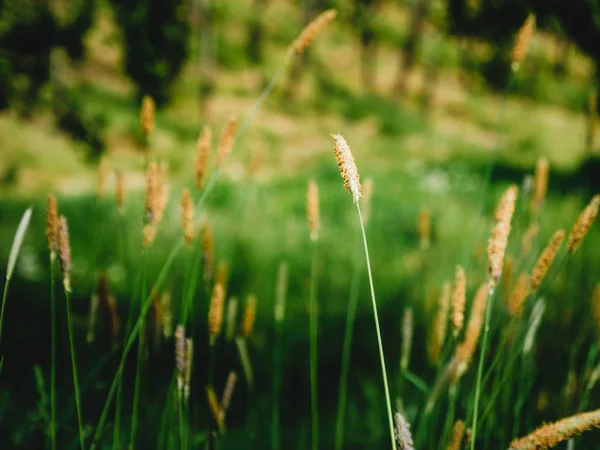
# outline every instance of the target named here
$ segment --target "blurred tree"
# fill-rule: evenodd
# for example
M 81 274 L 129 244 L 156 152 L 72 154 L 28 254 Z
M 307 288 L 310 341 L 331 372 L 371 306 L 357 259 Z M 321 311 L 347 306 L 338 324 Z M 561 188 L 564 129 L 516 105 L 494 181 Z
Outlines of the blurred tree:
M 360 44 L 361 78 L 364 90 L 369 92 L 374 90 L 376 81 L 375 78 L 376 71 L 377 45 L 374 21 L 377 10 L 381 3 L 381 0 L 357 0 L 351 17 L 352 23 L 359 33 Z
M 158 106 L 164 105 L 169 99 L 171 86 L 181 70 L 188 54 L 188 46 L 190 31 L 190 26 L 187 17 L 187 0 L 111 0 L 115 15 L 122 32 L 125 49 L 125 71 L 136 84 L 138 101 L 145 95 L 151 95 Z
M 263 63 L 263 53 L 264 26 L 262 20 L 262 18 L 267 6 L 267 0 L 254 0 L 254 5 L 252 9 L 252 13 L 250 19 L 248 35 L 248 55 L 251 61 L 252 62 L 259 65 Z

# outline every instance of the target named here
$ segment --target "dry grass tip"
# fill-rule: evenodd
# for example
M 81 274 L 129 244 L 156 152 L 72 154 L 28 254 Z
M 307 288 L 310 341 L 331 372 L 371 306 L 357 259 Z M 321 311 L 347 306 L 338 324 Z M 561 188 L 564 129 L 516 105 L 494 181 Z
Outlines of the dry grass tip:
M 202 131 L 199 137 L 196 145 L 197 151 L 195 162 L 195 172 L 196 186 L 198 189 L 202 188 L 206 174 L 212 139 L 212 131 L 209 126 L 205 126 Z
M 534 14 L 529 14 L 517 34 L 513 48 L 511 53 L 512 67 L 514 71 L 518 70 L 528 51 L 531 39 L 535 31 L 536 25 L 536 19 Z
M 304 52 L 316 38 L 337 16 L 337 12 L 334 8 L 323 12 L 303 29 L 300 34 L 292 44 L 291 47 L 296 54 L 300 54 Z
M 489 287 L 492 292 L 501 278 L 505 252 L 507 247 L 509 234 L 510 234 L 512 217 L 514 213 L 516 200 L 518 193 L 518 187 L 512 184 L 504 193 L 500 200 L 495 213 L 496 223 L 493 229 L 491 238 L 488 243 L 489 282 Z
M 338 134 L 330 134 L 335 140 L 334 152 L 341 176 L 344 182 L 344 186 L 348 192 L 352 195 L 353 201 L 356 205 L 357 204 L 362 195 L 362 189 L 358 172 L 353 154 L 348 144 L 342 135 Z
M 60 216 L 58 224 L 58 252 L 61 270 L 63 275 L 63 281 L 65 289 L 70 292 L 71 288 L 70 282 L 71 260 L 70 242 L 67 222 L 65 216 Z
M 45 231 L 47 239 L 47 245 L 53 260 L 58 250 L 58 231 L 59 223 L 57 202 L 55 198 L 52 194 L 48 194 L 47 197 L 46 220 L 46 229 Z
M 580 245 L 591 227 L 598 213 L 598 210 L 600 206 L 600 195 L 596 194 L 580 215 L 577 221 L 569 234 L 567 247 L 569 253 L 574 253 Z
M 224 290 L 222 285 L 217 283 L 214 287 L 210 303 L 208 320 L 210 343 L 212 346 L 220 333 L 223 321 L 224 311 Z
M 181 212 L 181 218 L 182 230 L 184 234 L 185 242 L 188 246 L 192 244 L 194 236 L 194 224 L 193 220 L 194 210 L 193 200 L 192 199 L 191 194 L 188 188 L 184 188 L 182 192 L 181 200 L 180 204 Z
M 257 297 L 254 295 L 249 295 L 247 298 L 242 325 L 242 332 L 243 336 L 247 338 L 251 336 L 253 331 L 256 318 Z
M 462 441 L 465 433 L 465 424 L 463 420 L 458 420 L 454 424 L 452 432 L 452 436 L 447 448 L 447 450 L 460 450 Z
M 593 428 L 600 428 L 600 409 L 593 411 L 579 414 L 562 419 L 554 423 L 544 425 L 525 437 L 513 441 L 510 445 L 510 450 L 530 450 L 545 449 L 553 447 L 560 443 L 579 435 Z
M 395 424 L 394 428 L 396 441 L 399 450 L 414 450 L 414 445 L 412 436 L 409 424 L 400 411 L 397 411 L 394 415 L 394 420 Z
M 531 290 L 534 291 L 539 287 L 545 276 L 549 268 L 552 264 L 562 243 L 565 238 L 565 231 L 561 229 L 555 232 L 550 241 L 537 260 L 532 272 L 531 281 Z
M 549 164 L 548 159 L 544 157 L 540 157 L 536 164 L 534 188 L 534 194 L 533 194 L 531 206 L 534 213 L 538 213 L 546 197 L 549 175 Z
M 463 267 L 459 265 L 456 269 L 455 276 L 455 280 L 452 293 L 452 300 L 451 307 L 452 305 L 451 317 L 452 331 L 455 338 L 459 334 L 463 327 L 464 321 L 464 314 L 466 298 L 466 276 Z
M 149 136 L 154 129 L 155 123 L 155 103 L 152 97 L 147 95 L 143 97 L 140 112 L 141 131 L 144 136 Z

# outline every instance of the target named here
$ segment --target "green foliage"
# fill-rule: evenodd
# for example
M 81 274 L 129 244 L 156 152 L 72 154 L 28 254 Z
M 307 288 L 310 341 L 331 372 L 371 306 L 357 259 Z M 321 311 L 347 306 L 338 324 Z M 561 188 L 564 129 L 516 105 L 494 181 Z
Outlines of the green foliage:
M 190 31 L 187 16 L 187 2 L 180 0 L 157 0 L 140 2 L 136 0 L 112 0 L 111 2 L 123 37 L 125 54 L 124 69 L 127 74 L 136 84 L 138 100 L 145 95 L 151 95 L 158 106 L 162 106 L 169 100 L 171 87 L 182 68 L 187 56 Z

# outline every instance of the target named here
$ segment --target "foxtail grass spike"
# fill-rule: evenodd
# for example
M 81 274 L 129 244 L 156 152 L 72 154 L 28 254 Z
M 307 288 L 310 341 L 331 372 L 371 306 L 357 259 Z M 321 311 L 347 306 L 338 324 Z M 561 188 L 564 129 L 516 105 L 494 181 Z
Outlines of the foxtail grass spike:
M 519 30 L 517 34 L 511 54 L 512 66 L 513 71 L 517 71 L 527 54 L 530 44 L 531 39 L 535 31 L 536 23 L 535 15 L 529 14 L 525 21 Z
M 221 416 L 221 422 L 225 423 L 226 414 L 230 407 L 234 392 L 237 379 L 237 375 L 234 371 L 230 371 L 228 375 L 222 397 L 220 406 Z
M 177 325 L 175 333 L 175 359 L 176 377 L 178 395 L 180 399 L 183 393 L 186 370 L 186 352 L 185 329 L 183 325 Z
M 362 187 L 360 183 L 360 179 L 353 154 L 348 144 L 342 135 L 338 134 L 332 134 L 331 135 L 335 141 L 334 151 L 341 176 L 344 182 L 344 186 L 351 195 L 355 204 L 357 204 L 362 195 Z
M 504 262 L 504 257 L 508 242 L 511 226 L 512 217 L 514 213 L 518 190 L 517 185 L 511 185 L 504 193 L 500 200 L 497 208 L 495 214 L 496 223 L 493 229 L 488 245 L 489 279 L 489 290 L 493 292 L 502 275 L 502 271 Z
M 209 315 L 208 319 L 210 343 L 213 346 L 221 330 L 224 310 L 224 290 L 222 285 L 217 283 L 214 287 L 209 307 Z
M 194 220 L 193 222 L 194 208 L 193 201 L 189 189 L 184 188 L 182 192 L 181 200 L 180 204 L 181 212 L 181 224 L 185 242 L 188 246 L 192 244 L 194 237 Z
M 400 411 L 397 411 L 394 416 L 395 426 L 395 437 L 397 445 L 399 450 L 414 450 L 414 445 L 409 423 L 404 417 Z
M 217 425 L 218 429 L 222 432 L 224 429 L 224 424 L 222 419 L 223 415 L 222 413 L 220 404 L 212 386 L 206 388 L 207 394 L 207 399 L 209 408 L 214 421 Z
M 337 10 L 331 9 L 323 12 L 303 29 L 300 34 L 292 44 L 291 47 L 296 54 L 302 54 L 311 44 L 316 38 L 337 16 Z
M 508 311 L 510 316 L 513 317 L 520 315 L 522 308 L 524 302 L 529 292 L 531 278 L 528 273 L 524 272 L 519 275 L 515 284 L 508 297 Z
M 549 268 L 552 264 L 561 245 L 565 238 L 565 233 L 562 229 L 556 231 L 548 244 L 539 257 L 532 271 L 531 278 L 531 290 L 534 291 L 540 286 Z
M 531 352 L 533 348 L 536 335 L 545 311 L 545 302 L 543 298 L 539 298 L 536 302 L 531 313 L 528 327 L 527 332 L 523 341 L 523 354 L 527 355 Z
M 147 95 L 143 97 L 140 111 L 140 115 L 141 129 L 143 136 L 147 137 L 151 134 L 154 129 L 155 123 L 155 103 L 152 97 Z
M 547 157 L 540 157 L 537 162 L 536 166 L 534 188 L 534 193 L 532 199 L 532 209 L 534 213 L 538 213 L 546 197 L 549 175 L 549 165 Z
M 252 334 L 254 327 L 256 317 L 257 297 L 254 295 L 249 295 L 247 299 L 244 315 L 242 323 L 242 333 L 244 337 L 249 338 Z
M 210 153 L 212 138 L 212 130 L 208 125 L 203 128 L 196 145 L 197 151 L 195 162 L 195 172 L 196 186 L 199 190 L 203 187 L 208 165 L 208 160 Z
M 569 234 L 567 247 L 569 253 L 574 253 L 580 245 L 583 240 L 584 239 L 596 218 L 600 204 L 600 195 L 595 195 L 580 215 L 577 221 Z
M 59 259 L 65 290 L 69 292 L 71 291 L 70 277 L 71 265 L 71 252 L 68 228 L 66 219 L 64 216 L 60 216 L 58 230 L 58 249 Z
M 438 304 L 438 311 L 436 315 L 429 346 L 429 353 L 430 359 L 433 365 L 438 365 L 441 351 L 446 335 L 448 321 L 450 308 L 451 287 L 451 283 L 447 281 L 443 285 Z
M 460 265 L 456 267 L 455 280 L 452 293 L 452 306 L 451 317 L 452 331 L 454 336 L 457 337 L 463 327 L 464 321 L 464 314 L 466 299 L 466 278 L 464 268 Z
M 185 342 L 185 380 L 184 384 L 183 393 L 184 402 L 187 404 L 189 400 L 191 389 L 192 370 L 193 356 L 193 341 L 191 338 L 187 338 Z
M 451 440 L 447 447 L 447 450 L 461 450 L 461 446 L 465 432 L 465 424 L 463 420 L 459 420 L 455 422 L 453 427 Z
M 562 419 L 554 423 L 544 425 L 525 437 L 512 441 L 509 450 L 534 450 L 552 448 L 565 441 L 592 429 L 596 428 L 600 428 L 600 409 L 593 411 L 579 414 Z
M 58 209 L 57 202 L 55 198 L 52 194 L 48 194 L 47 198 L 46 221 L 46 229 L 47 245 L 53 259 L 58 251 L 58 226 L 59 222 Z

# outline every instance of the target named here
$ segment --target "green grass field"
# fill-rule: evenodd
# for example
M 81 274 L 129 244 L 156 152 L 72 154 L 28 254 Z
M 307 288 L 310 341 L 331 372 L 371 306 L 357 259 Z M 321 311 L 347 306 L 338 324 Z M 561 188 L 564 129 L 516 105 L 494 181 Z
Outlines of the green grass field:
M 0 114 L 0 262 L 8 261 L 14 233 L 24 210 L 33 204 L 33 214 L 8 292 L 2 333 L 0 385 L 0 431 L 2 448 L 50 448 L 52 423 L 50 402 L 51 336 L 50 266 L 45 234 L 46 193 L 53 192 L 69 225 L 72 261 L 72 318 L 81 396 L 83 429 L 79 430 L 72 376 L 64 297 L 57 271 L 56 448 L 78 448 L 80 431 L 88 448 L 98 436 L 103 408 L 140 308 L 149 308 L 154 295 L 170 294 L 174 327 L 181 322 L 188 301 L 186 329 L 194 344 L 190 400 L 185 406 L 176 398 L 174 337 L 160 338 L 155 346 L 155 309 L 149 309 L 143 340 L 134 340 L 124 363 L 122 394 L 108 410 L 97 448 L 157 448 L 313 448 L 309 335 L 311 285 L 315 286 L 318 328 L 318 408 L 321 448 L 336 448 L 340 376 L 348 305 L 356 294 L 357 307 L 348 377 L 348 399 L 345 420 L 345 448 L 389 448 L 390 442 L 373 314 L 358 218 L 335 163 L 331 133 L 342 133 L 351 145 L 362 181 L 374 180 L 367 234 L 393 407 L 410 423 L 416 448 L 446 449 L 455 419 L 472 426 L 480 345 L 465 375 L 451 388 L 447 381 L 435 390 L 463 337 L 448 335 L 437 363 L 427 356 L 443 283 L 453 281 L 457 264 L 466 271 L 466 324 L 475 291 L 488 278 L 487 243 L 494 224 L 494 209 L 505 188 L 514 183 L 521 186 L 506 254 L 514 260 L 512 274 L 505 272 L 491 301 L 492 316 L 484 365 L 475 448 L 506 449 L 511 441 L 546 423 L 597 407 L 600 397 L 592 382 L 599 361 L 593 299 L 600 273 L 600 234 L 595 224 L 575 254 L 567 254 L 564 244 L 540 288 L 525 299 L 521 316 L 510 317 L 507 307 L 518 274 L 531 271 L 540 253 L 556 229 L 570 230 L 582 209 L 598 191 L 597 157 L 584 152 L 589 64 L 579 55 L 572 56 L 567 84 L 542 70 L 533 81 L 526 73 L 546 55 L 544 35 L 533 41 L 530 63 L 524 64 L 509 94 L 489 92 L 476 81 L 462 84 L 458 42 L 427 37 L 427 53 L 441 54 L 445 60 L 431 110 L 425 110 L 419 100 L 420 68 L 415 71 L 408 96 L 400 102 L 388 96 L 396 65 L 391 45 L 382 45 L 376 92 L 361 92 L 353 46 L 342 24 L 327 30 L 315 43 L 312 58 L 322 67 L 304 74 L 297 103 L 290 104 L 283 95 L 284 77 L 237 142 L 222 171 L 214 170 L 216 140 L 229 115 L 244 124 L 261 91 L 261 74 L 274 74 L 293 35 L 285 26 L 269 31 L 277 38 L 263 68 L 251 67 L 233 56 L 204 117 L 199 114 L 195 68 L 190 64 L 177 84 L 174 103 L 158 113 L 147 151 L 139 147 L 139 108 L 118 68 L 120 51 L 110 17 L 102 12 L 89 39 L 87 61 L 68 72 L 73 91 L 89 113 L 103 115 L 106 125 L 108 174 L 101 197 L 97 195 L 98 161 L 89 161 L 86 148 L 55 129 L 45 104 L 26 122 L 10 112 Z M 207 320 L 213 284 L 203 279 L 206 263 L 199 223 L 208 221 L 214 235 L 214 264 L 227 263 L 226 298 L 238 298 L 237 337 L 209 343 Z M 146 167 L 149 160 L 168 163 L 168 203 L 154 245 L 142 251 Z M 94 343 L 86 340 L 91 302 L 100 274 L 106 274 L 120 322 L 116 341 L 109 331 L 110 313 L 100 311 Z M 195 141 L 206 123 L 215 134 L 209 172 L 215 188 L 194 188 Z M 530 212 L 531 195 L 524 180 L 541 156 L 550 160 L 549 190 L 539 215 Z M 206 387 L 212 386 L 220 399 L 229 371 L 237 372 L 237 383 L 223 431 L 209 406 Z M 306 192 L 309 178 L 319 185 L 321 228 L 313 259 L 306 216 Z M 200 204 L 194 212 L 196 238 L 190 247 L 178 245 L 182 238 L 179 200 L 184 186 Z M 408 367 L 400 368 L 403 339 L 402 317 L 408 307 L 414 312 L 414 332 Z M 275 321 L 278 269 L 287 263 L 288 276 L 284 319 Z M 251 293 L 259 298 L 252 336 L 240 336 L 244 304 Z M 546 305 L 531 352 L 522 351 L 536 303 Z M 425 209 L 431 217 L 430 247 L 420 246 L 419 215 Z M 125 211 L 119 212 L 115 200 L 115 170 L 125 174 Z M 573 441 L 574 448 L 598 449 L 598 432 L 589 432 Z M 540 227 L 529 251 L 522 253 L 522 237 L 534 222 Z M 246 347 L 253 372 L 251 387 L 239 348 Z M 233 30 L 224 37 L 224 48 L 235 48 L 237 34 Z M 484 177 L 488 167 L 493 168 L 489 187 Z M 434 409 L 426 413 L 426 404 L 435 397 Z M 523 95 L 532 84 L 536 95 Z M 292 14 L 283 7 L 272 14 Z M 383 30 L 395 28 L 383 20 Z

